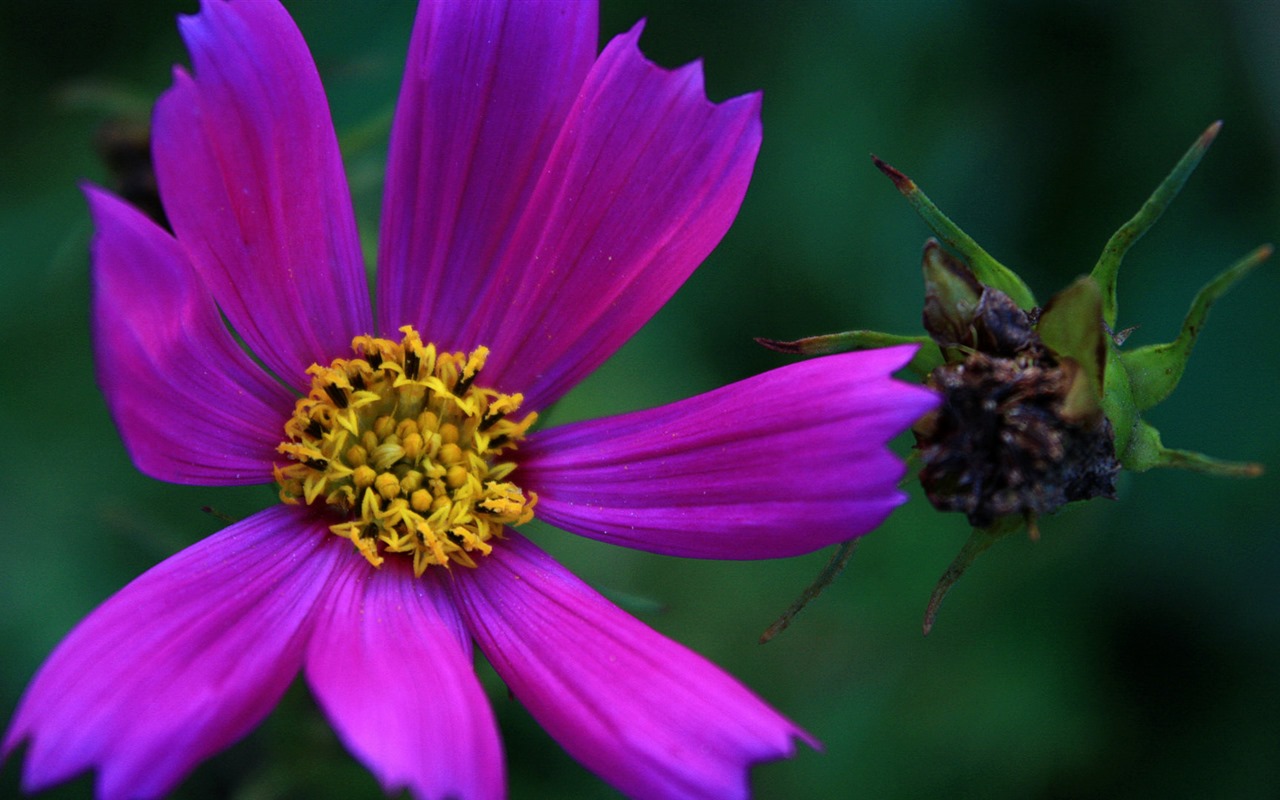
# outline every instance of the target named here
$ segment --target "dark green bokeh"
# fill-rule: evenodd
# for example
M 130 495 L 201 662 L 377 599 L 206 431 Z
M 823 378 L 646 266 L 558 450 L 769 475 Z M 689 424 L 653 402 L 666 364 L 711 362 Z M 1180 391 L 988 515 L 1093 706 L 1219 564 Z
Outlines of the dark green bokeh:
M 1089 269 L 1101 247 L 1210 121 L 1225 118 L 1224 133 L 1161 224 L 1130 253 L 1121 278 L 1120 326 L 1140 325 L 1133 346 L 1171 339 L 1196 287 L 1257 244 L 1279 236 L 1280 9 L 1271 3 L 1182 0 L 1164 4 L 1041 2 L 686 3 L 675 0 L 614 0 L 602 9 L 604 38 L 647 16 L 644 51 L 666 67 L 702 56 L 712 99 L 763 88 L 765 138 L 751 189 L 733 230 L 699 273 L 633 342 L 550 415 L 551 422 L 643 407 L 684 397 L 786 362 L 750 342 L 753 335 L 788 338 L 858 327 L 918 331 L 922 225 L 867 157 L 873 151 L 917 180 L 960 225 L 1046 297 Z M 763 648 L 755 638 L 823 566 L 826 553 L 781 562 L 709 563 L 636 554 L 538 528 L 533 536 L 598 588 L 657 601 L 645 620 L 728 668 L 823 741 L 826 748 L 754 771 L 760 797 L 877 797 L 1274 796 L 1280 792 L 1280 544 L 1273 532 L 1280 514 L 1276 265 L 1267 265 L 1218 305 L 1177 394 L 1151 415 L 1168 444 L 1269 465 L 1262 479 L 1236 482 L 1165 471 L 1123 478 L 1118 503 L 1100 501 L 1043 521 L 1041 542 L 1006 540 L 981 559 L 948 600 L 932 636 L 919 633 L 927 593 L 968 534 L 960 517 L 936 515 L 917 498 L 862 543 L 849 571 L 782 636 Z M 195 3 L 5 1 L 0 4 L 0 344 L 12 360 L 0 399 L 9 450 L 0 477 L 10 514 L 0 553 L 0 710 L 6 721 L 35 668 L 74 623 L 140 571 L 221 526 L 202 505 L 240 518 L 273 501 L 271 491 L 171 487 L 137 475 L 123 452 L 94 383 L 87 312 L 87 217 L 75 181 L 108 179 L 93 152 L 94 131 L 111 114 L 146 108 L 184 56 L 172 17 Z M 294 8 L 329 89 L 366 238 L 375 230 L 385 141 L 377 121 L 393 104 L 413 10 L 408 2 L 334 2 Z M 176 793 L 179 798 L 379 797 L 378 785 L 344 751 L 298 687 L 257 733 L 200 768 Z M 513 797 L 611 797 L 611 791 L 565 756 L 485 671 L 505 737 Z M 0 770 L 0 795 L 17 792 L 18 763 Z M 92 784 L 83 778 L 48 796 L 87 797 Z

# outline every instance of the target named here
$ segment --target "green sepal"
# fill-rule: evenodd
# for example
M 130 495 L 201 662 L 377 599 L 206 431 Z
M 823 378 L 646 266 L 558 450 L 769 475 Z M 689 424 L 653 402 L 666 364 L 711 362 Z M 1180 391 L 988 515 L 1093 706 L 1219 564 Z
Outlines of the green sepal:
M 834 354 L 908 344 L 915 344 L 920 347 L 906 367 L 921 378 L 926 376 L 935 368 L 943 363 L 943 355 L 937 346 L 928 335 L 902 335 L 863 330 L 855 330 L 840 333 L 821 335 L 788 341 L 781 341 L 756 336 L 755 341 L 765 347 L 780 352 L 810 356 Z
M 1227 461 L 1191 451 L 1166 448 L 1162 443 L 1159 431 L 1141 419 L 1137 419 L 1132 436 L 1125 451 L 1118 456 L 1124 468 L 1137 472 L 1141 472 L 1158 467 L 1184 469 L 1224 477 L 1250 478 L 1260 476 L 1265 469 L 1258 463 Z
M 1121 353 L 1120 358 L 1131 381 L 1134 404 L 1139 411 L 1146 410 L 1167 398 L 1176 387 L 1184 371 L 1195 342 L 1206 320 L 1210 306 L 1237 282 L 1269 257 L 1273 251 L 1272 245 L 1262 245 L 1214 278 L 1197 293 L 1184 320 L 1178 337 L 1171 342 L 1147 346 Z
M 908 201 L 935 234 L 951 249 L 963 258 L 981 283 L 1004 292 L 1023 310 L 1030 310 L 1036 306 L 1035 296 L 1018 275 L 997 261 L 945 215 L 938 208 L 911 179 L 873 154 L 872 159 L 878 169 L 892 180 L 899 191 Z
M 1102 296 L 1095 281 L 1087 275 L 1050 299 L 1039 320 L 1036 330 L 1042 341 L 1064 364 L 1068 358 L 1075 365 L 1073 383 L 1063 403 L 1062 414 L 1068 420 L 1096 420 L 1101 409 L 1107 353 L 1107 343 L 1102 324 Z
M 1104 372 L 1104 394 L 1101 403 L 1104 415 L 1111 422 L 1115 438 L 1115 450 L 1116 456 L 1124 467 L 1129 467 L 1126 457 L 1130 444 L 1139 425 L 1146 425 L 1141 421 L 1134 403 L 1130 377 L 1120 359 L 1117 347 L 1113 343 L 1107 342 L 1107 355 Z
M 935 339 L 945 343 L 970 342 L 970 331 L 982 299 L 983 287 L 969 268 L 950 256 L 935 239 L 929 238 L 923 252 L 922 267 L 925 289 L 923 317 L 925 327 Z M 950 353 L 946 353 L 948 360 L 953 360 Z
M 1117 313 L 1117 299 L 1116 286 L 1119 267 L 1129 248 L 1149 230 L 1180 191 L 1221 129 L 1221 120 L 1208 127 L 1187 151 L 1164 180 L 1154 191 L 1136 214 L 1109 239 L 1091 273 L 1103 294 L 1103 319 L 1109 327 L 1115 328 Z
M 976 324 L 983 309 L 983 302 L 988 292 L 968 266 L 950 254 L 936 239 L 931 237 L 926 241 L 922 258 L 922 270 L 925 288 L 925 297 L 922 319 L 925 329 L 940 348 L 944 360 L 948 363 L 962 362 L 974 348 L 978 346 Z
M 832 557 L 812 583 L 808 586 L 791 606 L 763 632 L 759 640 L 759 644 L 765 644 L 786 629 L 801 611 L 841 574 L 854 554 L 859 539 L 855 538 L 843 542 L 838 545 Z
M 936 620 L 941 604 L 951 589 L 977 558 L 997 541 L 1005 536 L 1024 529 L 1028 523 L 1022 517 L 1011 516 L 998 520 L 988 528 L 974 528 L 960 551 L 941 577 L 933 590 L 926 608 L 922 629 L 925 636 L 930 632 Z

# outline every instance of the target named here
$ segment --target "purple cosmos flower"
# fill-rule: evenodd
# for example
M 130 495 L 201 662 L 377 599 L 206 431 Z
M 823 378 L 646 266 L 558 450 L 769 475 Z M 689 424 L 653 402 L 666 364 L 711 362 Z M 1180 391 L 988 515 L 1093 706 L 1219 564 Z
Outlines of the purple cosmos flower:
M 28 740 L 23 786 L 34 791 L 96 766 L 101 798 L 156 797 L 260 722 L 300 670 L 343 741 L 390 792 L 405 786 L 417 797 L 495 797 L 505 792 L 503 759 L 493 715 L 471 665 L 474 640 L 529 712 L 580 762 L 631 796 L 743 796 L 750 763 L 789 756 L 802 731 L 716 667 L 620 611 L 511 529 L 531 517 L 603 541 L 678 556 L 741 559 L 799 555 L 872 529 L 903 499 L 895 486 L 904 469 L 884 443 L 934 404 L 932 395 L 888 378 L 912 353 L 903 348 L 810 360 L 659 409 L 538 431 L 535 417 L 620 347 L 665 301 L 724 235 L 742 200 L 760 141 L 759 95 L 709 104 L 698 65 L 666 72 L 639 55 L 639 25 L 597 53 L 594 3 L 424 3 L 417 18 L 392 138 L 382 223 L 375 316 L 334 131 L 316 69 L 295 26 L 279 4 L 210 2 L 180 25 L 194 61 L 194 75 L 180 69 L 154 112 L 154 159 L 172 236 L 107 191 L 86 189 L 97 231 L 93 249 L 95 333 L 101 386 L 130 453 L 142 471 L 171 482 L 205 485 L 278 483 L 282 502 L 185 549 L 132 582 L 83 621 L 55 651 L 30 686 L 4 739 L 5 755 Z M 262 366 L 228 332 L 224 317 Z

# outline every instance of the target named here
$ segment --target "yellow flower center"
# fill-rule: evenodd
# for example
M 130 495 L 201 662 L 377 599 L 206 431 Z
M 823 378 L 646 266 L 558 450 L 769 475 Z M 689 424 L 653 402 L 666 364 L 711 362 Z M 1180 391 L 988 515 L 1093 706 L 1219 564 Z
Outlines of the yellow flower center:
M 274 474 L 284 503 L 323 504 L 342 520 L 330 526 L 331 532 L 348 539 L 374 567 L 382 565 L 386 553 L 412 554 L 415 574 L 421 575 L 428 566 L 454 563 L 475 567 L 474 555 L 491 553 L 490 540 L 502 535 L 503 527 L 530 521 L 537 498 L 507 480 L 516 464 L 497 458 L 516 446 L 536 419 L 536 412 L 515 419 L 523 396 L 503 394 L 474 384 L 489 352 L 482 346 L 469 353 L 438 353 L 433 343 L 424 345 L 414 327 L 405 325 L 401 342 L 359 335 L 351 342 L 356 358 L 334 360 L 329 366 L 311 365 L 312 385 L 308 395 L 298 400 L 285 428 L 286 440 L 276 449 L 293 462 L 275 467 Z

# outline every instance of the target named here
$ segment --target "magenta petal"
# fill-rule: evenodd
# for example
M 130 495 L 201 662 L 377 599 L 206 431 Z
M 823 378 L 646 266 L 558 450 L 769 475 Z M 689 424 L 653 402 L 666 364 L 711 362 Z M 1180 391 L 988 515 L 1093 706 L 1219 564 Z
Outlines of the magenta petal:
M 938 402 L 932 392 L 892 380 L 889 373 L 905 364 L 914 351 L 910 346 L 819 358 L 790 365 L 690 399 L 646 411 L 568 425 L 532 434 L 521 449 L 515 478 L 523 488 L 538 493 L 537 516 L 544 521 L 582 535 L 630 547 L 679 556 L 725 559 L 784 557 L 808 552 L 870 531 L 906 498 L 896 487 L 906 468 L 884 445 Z
M 98 767 L 98 798 L 155 798 L 170 791 L 196 764 L 242 737 L 270 711 L 301 666 L 313 606 L 340 555 L 350 557 L 337 539 L 290 507 L 276 506 L 230 527 L 176 554 L 127 585 L 77 626 L 51 655 L 29 686 L 3 742 L 4 755 L 29 738 L 23 785 L 29 791 L 39 790 L 94 766 Z
M 93 242 L 94 332 L 98 380 L 126 445 L 138 468 L 148 475 L 170 482 L 209 485 L 266 483 L 271 480 L 274 451 L 282 437 L 283 423 L 293 404 L 292 395 L 253 362 L 229 335 L 213 302 L 175 239 L 133 207 L 99 188 L 84 187 L 97 231 Z
M 475 570 L 460 574 L 450 586 L 473 636 L 510 689 L 545 729 L 574 757 L 628 796 L 732 798 L 748 795 L 748 767 L 755 762 L 792 756 L 795 736 L 807 738 L 806 734 L 717 667 L 618 609 L 518 534 L 511 533 Z
M 643 59 L 637 47 L 641 26 L 612 40 L 595 63 L 564 126 L 510 242 L 477 299 L 460 299 L 450 315 L 463 320 L 458 347 L 486 344 L 492 350 L 485 373 L 503 391 L 525 393 L 525 408 L 543 409 L 599 365 L 648 320 L 714 248 L 729 227 L 744 196 L 760 142 L 759 95 L 744 96 L 715 106 L 706 100 L 699 64 L 668 72 Z
M 349 353 L 352 336 L 372 331 L 370 299 L 351 203 L 327 104 L 314 63 L 294 23 L 275 0 L 242 3 L 205 2 L 199 15 L 181 18 L 180 25 L 194 62 L 195 78 L 176 70 L 174 86 L 157 101 L 153 131 L 155 164 L 164 205 L 175 232 L 236 331 L 271 369 L 297 389 L 310 386 L 303 371 L 314 362 L 328 364 L 334 357 Z
M 315 631 L 307 651 L 306 674 L 316 696 L 348 748 L 376 775 L 389 795 L 407 787 L 415 798 L 498 798 L 504 795 L 505 775 L 500 742 L 492 712 L 473 669 L 470 638 L 434 574 L 415 579 L 411 567 L 394 558 L 375 571 L 363 559 L 353 558 L 320 603 Z
M 596 2 L 565 1 L 532 3 L 424 2 L 419 7 L 392 134 L 382 219 L 379 271 L 379 322 L 383 336 L 411 323 L 427 337 L 450 347 L 460 347 L 459 335 L 476 310 L 475 302 L 542 171 L 546 158 L 595 56 L 597 39 Z

